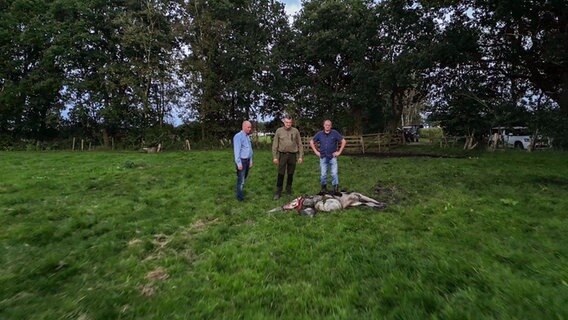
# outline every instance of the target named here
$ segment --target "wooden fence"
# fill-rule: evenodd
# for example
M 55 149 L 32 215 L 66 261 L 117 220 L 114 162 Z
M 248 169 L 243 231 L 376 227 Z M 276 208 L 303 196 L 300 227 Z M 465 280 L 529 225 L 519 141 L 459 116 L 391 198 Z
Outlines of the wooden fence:
M 402 134 L 380 133 L 376 134 L 370 134 L 354 136 L 344 136 L 347 143 L 344 152 L 347 153 L 357 153 L 378 152 L 386 151 L 395 146 L 404 144 L 404 140 Z M 303 137 L 302 139 L 303 147 L 307 153 L 310 149 L 310 145 L 309 143 L 312 137 Z

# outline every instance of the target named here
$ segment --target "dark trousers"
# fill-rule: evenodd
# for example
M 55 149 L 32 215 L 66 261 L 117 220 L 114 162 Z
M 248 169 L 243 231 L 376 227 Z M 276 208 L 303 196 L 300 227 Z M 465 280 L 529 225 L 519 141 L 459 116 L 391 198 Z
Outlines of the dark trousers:
M 237 181 L 236 186 L 236 196 L 237 200 L 242 201 L 244 200 L 244 187 L 246 179 L 248 176 L 249 171 L 250 161 L 249 159 L 241 159 L 241 161 L 243 168 L 242 170 L 238 170 L 238 167 L 236 166 Z
M 288 175 L 287 180 L 287 187 L 291 187 L 296 166 L 297 160 L 297 153 L 285 153 L 281 152 L 279 155 L 278 176 L 277 183 L 277 188 L 281 189 L 283 185 L 284 180 L 284 176 L 287 172 Z
M 296 167 L 297 159 L 297 154 L 295 153 L 280 153 L 279 156 L 278 174 L 284 175 L 286 172 L 290 175 L 293 175 Z

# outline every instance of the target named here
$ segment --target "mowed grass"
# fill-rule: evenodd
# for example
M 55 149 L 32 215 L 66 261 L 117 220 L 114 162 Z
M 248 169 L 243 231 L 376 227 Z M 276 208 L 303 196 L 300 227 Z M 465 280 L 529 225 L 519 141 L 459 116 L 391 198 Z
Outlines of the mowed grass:
M 341 187 L 360 192 L 389 203 L 385 211 L 350 209 L 340 213 L 320 214 L 312 219 L 289 212 L 268 214 L 268 210 L 291 200 L 272 201 L 276 174 L 269 151 L 257 151 L 246 188 L 246 202 L 240 203 L 234 199 L 235 176 L 231 150 L 221 151 L 152 154 L 91 152 L 23 153 L 0 152 L 0 319 L 427 319 L 568 319 L 568 153 L 551 152 L 500 152 L 470 155 L 462 158 L 417 157 L 401 158 L 341 157 L 340 162 Z M 313 194 L 319 190 L 317 159 L 312 155 L 296 169 L 295 194 Z

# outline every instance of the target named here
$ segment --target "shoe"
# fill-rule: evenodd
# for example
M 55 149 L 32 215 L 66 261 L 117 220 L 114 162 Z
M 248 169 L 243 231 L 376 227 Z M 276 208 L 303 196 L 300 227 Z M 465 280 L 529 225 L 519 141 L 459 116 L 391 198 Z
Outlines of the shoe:
M 286 189 L 286 193 L 288 196 L 292 195 L 292 188 L 289 186 L 287 186 Z
M 281 195 L 282 189 L 280 186 L 275 193 L 273 197 L 273 200 L 277 200 L 280 199 Z
M 339 187 L 338 185 L 334 185 L 333 188 L 333 195 L 337 196 L 341 196 L 341 192 L 339 191 Z

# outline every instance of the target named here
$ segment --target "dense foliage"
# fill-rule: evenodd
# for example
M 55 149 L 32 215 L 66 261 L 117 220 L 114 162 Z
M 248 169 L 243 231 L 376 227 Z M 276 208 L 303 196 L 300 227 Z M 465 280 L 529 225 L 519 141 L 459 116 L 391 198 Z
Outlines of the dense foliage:
M 0 145 L 5 148 L 19 144 L 67 140 L 73 137 L 108 147 L 116 143 L 128 148 L 172 140 L 204 140 L 226 138 L 238 129 L 242 119 L 265 121 L 289 113 L 298 117 L 300 126 L 312 131 L 319 127 L 323 118 L 333 118 L 337 126 L 348 134 L 395 130 L 402 125 L 421 122 L 421 114 L 430 114 L 429 120 L 442 125 L 447 133 L 479 136 L 494 125 L 527 125 L 556 137 L 555 142 L 566 145 L 566 131 L 563 127 L 568 117 L 568 5 L 567 1 L 405 0 L 306 0 L 293 20 L 286 16 L 283 3 L 271 0 L 237 0 L 215 1 L 158 0 L 118 1 L 96 0 L 7 0 L 0 2 Z M 171 125 L 178 114 L 182 116 L 193 135 Z

